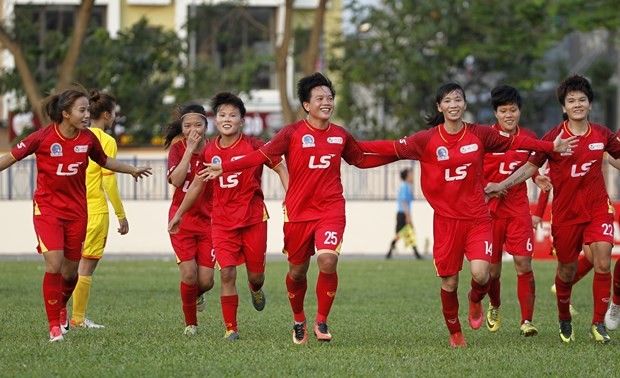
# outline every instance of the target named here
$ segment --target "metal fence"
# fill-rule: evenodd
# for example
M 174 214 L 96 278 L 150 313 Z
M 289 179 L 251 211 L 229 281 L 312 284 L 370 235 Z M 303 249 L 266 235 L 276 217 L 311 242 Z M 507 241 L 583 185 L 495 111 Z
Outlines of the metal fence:
M 342 177 L 345 199 L 350 200 L 395 200 L 400 183 L 400 170 L 410 167 L 414 169 L 414 198 L 422 199 L 419 176 L 420 175 L 419 162 L 415 161 L 399 161 L 382 167 L 362 170 L 344 163 L 342 165 Z M 125 200 L 170 200 L 174 189 L 167 183 L 167 159 L 146 159 L 136 156 L 130 159 L 118 159 L 132 165 L 153 167 L 153 175 L 146 179 L 135 181 L 130 175 L 118 174 L 117 179 L 121 198 Z M 0 200 L 22 200 L 31 199 L 36 185 L 36 165 L 34 157 L 29 157 L 0 173 Z M 267 200 L 278 200 L 284 198 L 284 192 L 277 174 L 266 168 L 263 174 L 263 191 Z M 620 173 L 604 162 L 604 172 L 610 197 L 614 200 L 618 199 L 620 191 Z M 538 199 L 538 191 L 534 184 L 529 183 L 529 195 L 532 200 Z

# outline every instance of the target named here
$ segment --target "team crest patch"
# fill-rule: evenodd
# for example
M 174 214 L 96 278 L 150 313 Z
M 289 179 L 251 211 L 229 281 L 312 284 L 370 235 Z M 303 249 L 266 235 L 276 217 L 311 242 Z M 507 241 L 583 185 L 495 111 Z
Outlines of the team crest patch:
M 302 147 L 304 148 L 311 147 L 315 147 L 315 141 L 313 136 L 308 134 L 307 134 L 302 137 Z
M 221 158 L 218 156 L 213 156 L 211 160 L 211 163 L 214 164 L 220 165 L 222 162 Z
M 448 150 L 446 147 L 442 146 L 441 146 L 437 148 L 436 153 L 438 161 L 442 161 L 450 159 L 449 158 Z
M 328 143 L 331 144 L 343 144 L 343 138 L 341 137 L 328 137 L 327 140 Z
M 62 146 L 58 143 L 53 143 L 50 148 L 50 155 L 53 157 L 58 157 L 63 156 Z
M 79 153 L 84 153 L 88 152 L 88 146 L 86 145 L 79 145 L 74 147 L 74 152 Z

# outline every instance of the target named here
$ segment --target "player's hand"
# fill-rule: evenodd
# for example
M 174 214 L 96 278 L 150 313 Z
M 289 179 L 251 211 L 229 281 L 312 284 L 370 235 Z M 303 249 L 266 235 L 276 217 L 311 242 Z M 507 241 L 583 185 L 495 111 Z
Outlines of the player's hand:
M 130 173 L 136 180 L 137 181 L 139 177 L 140 178 L 144 178 L 152 175 L 152 168 L 150 167 L 134 167 L 134 172 Z
M 124 235 L 128 233 L 129 231 L 129 226 L 127 218 L 123 218 L 118 220 L 119 222 L 119 227 L 117 230 L 120 235 Z
M 553 152 L 565 152 L 575 148 L 578 144 L 577 136 L 573 136 L 563 139 L 561 138 L 564 134 L 564 130 L 561 130 L 557 137 L 555 138 L 554 142 L 554 147 Z
M 538 175 L 534 180 L 535 184 L 543 191 L 546 192 L 550 191 L 553 187 L 551 180 L 549 176 L 542 175 Z
M 168 225 L 168 231 L 170 234 L 174 234 L 178 233 L 180 224 L 181 224 L 181 218 L 175 215 L 170 221 Z
M 532 215 L 532 225 L 535 230 L 541 223 L 542 221 L 542 218 L 538 216 L 534 215 Z
M 221 164 L 214 164 L 204 163 L 204 164 L 206 168 L 203 170 L 199 172 L 199 175 L 204 178 L 205 181 L 214 179 L 223 174 L 223 170 Z
M 195 130 L 191 130 L 190 134 L 186 139 L 187 146 L 187 150 L 192 151 L 194 151 L 195 147 L 199 145 L 203 138 L 203 136 Z
M 507 194 L 507 190 L 503 188 L 502 188 L 500 183 L 494 183 L 490 182 L 486 185 L 485 190 L 485 194 L 490 198 L 494 198 L 506 195 Z

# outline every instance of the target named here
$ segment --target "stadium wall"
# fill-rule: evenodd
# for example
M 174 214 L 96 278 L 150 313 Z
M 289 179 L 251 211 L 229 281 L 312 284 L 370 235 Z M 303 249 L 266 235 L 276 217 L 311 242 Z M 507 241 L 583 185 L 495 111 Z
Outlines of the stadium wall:
M 115 232 L 118 224 L 113 213 L 111 215 L 110 230 L 105 254 L 173 254 L 167 231 L 167 217 L 170 201 L 149 201 L 123 201 L 130 226 L 130 233 L 122 237 Z M 396 208 L 395 201 L 348 201 L 347 206 L 347 225 L 341 254 L 381 255 L 386 253 L 394 233 Z M 0 244 L 0 255 L 36 253 L 36 240 L 32 224 L 32 201 L 1 201 L 1 207 L 4 215 L 0 220 L 2 240 Z M 413 206 L 414 220 L 418 238 L 418 244 L 420 252 L 432 250 L 432 210 L 426 201 L 415 201 Z M 271 217 L 268 229 L 268 254 L 280 254 L 283 240 L 282 232 L 283 218 L 280 201 L 265 201 Z M 398 249 L 404 254 L 404 245 L 399 244 Z

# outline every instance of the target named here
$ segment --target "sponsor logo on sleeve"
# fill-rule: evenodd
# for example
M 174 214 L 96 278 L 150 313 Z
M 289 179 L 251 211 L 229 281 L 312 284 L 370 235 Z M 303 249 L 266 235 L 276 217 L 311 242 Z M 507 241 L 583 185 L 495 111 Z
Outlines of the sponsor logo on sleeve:
M 331 144 L 343 144 L 343 138 L 341 137 L 328 137 L 327 140 L 328 143 Z
M 592 150 L 604 150 L 604 144 L 599 142 L 600 143 L 593 143 L 589 144 L 589 149 Z
M 440 161 L 444 161 L 449 159 L 449 155 L 448 150 L 445 146 L 441 146 L 436 149 L 437 160 Z
M 302 148 L 315 147 L 315 141 L 313 136 L 309 134 L 307 134 L 302 137 Z
M 74 147 L 74 152 L 79 153 L 84 153 L 88 152 L 88 146 L 86 145 L 79 145 Z
M 58 143 L 53 143 L 50 148 L 50 156 L 54 157 L 58 157 L 63 156 L 62 146 Z
M 474 152 L 478 150 L 478 145 L 476 144 L 470 144 L 468 145 L 463 146 L 460 148 L 460 152 L 464 154 Z

